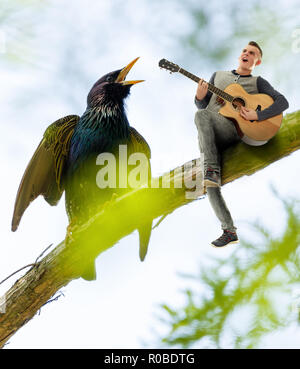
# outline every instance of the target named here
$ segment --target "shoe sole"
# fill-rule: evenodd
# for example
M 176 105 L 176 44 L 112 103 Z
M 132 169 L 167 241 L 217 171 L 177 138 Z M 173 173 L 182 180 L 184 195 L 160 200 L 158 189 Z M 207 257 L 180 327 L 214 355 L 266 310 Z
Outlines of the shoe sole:
M 215 245 L 211 243 L 211 246 L 215 248 L 222 248 L 226 247 L 231 244 L 235 244 L 239 243 L 239 240 L 235 240 L 237 241 L 232 241 L 223 246 L 215 246 Z
M 206 178 L 203 182 L 203 186 L 206 187 L 219 187 L 221 186 L 217 183 L 207 179 Z

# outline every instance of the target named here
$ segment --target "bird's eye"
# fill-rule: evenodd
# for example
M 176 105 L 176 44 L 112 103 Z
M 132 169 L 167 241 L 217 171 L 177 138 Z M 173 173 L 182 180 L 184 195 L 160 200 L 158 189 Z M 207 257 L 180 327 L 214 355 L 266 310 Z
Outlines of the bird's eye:
M 113 82 L 114 80 L 115 79 L 111 76 L 108 76 L 106 79 L 107 82 Z

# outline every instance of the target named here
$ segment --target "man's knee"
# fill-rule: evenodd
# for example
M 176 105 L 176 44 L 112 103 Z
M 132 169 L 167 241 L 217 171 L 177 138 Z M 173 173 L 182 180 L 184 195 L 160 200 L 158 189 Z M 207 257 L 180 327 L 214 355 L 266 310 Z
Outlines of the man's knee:
M 195 117 L 195 123 L 197 127 L 197 128 L 201 128 L 205 127 L 209 124 L 210 120 L 210 113 L 208 110 L 204 109 L 200 109 L 196 112 Z

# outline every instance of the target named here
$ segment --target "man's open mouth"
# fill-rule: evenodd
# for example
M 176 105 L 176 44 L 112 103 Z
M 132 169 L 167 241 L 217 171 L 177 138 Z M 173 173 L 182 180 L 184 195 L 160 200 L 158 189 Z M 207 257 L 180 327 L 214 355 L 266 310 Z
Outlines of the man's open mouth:
M 243 63 L 244 62 L 248 62 L 248 59 L 246 58 L 242 58 Z

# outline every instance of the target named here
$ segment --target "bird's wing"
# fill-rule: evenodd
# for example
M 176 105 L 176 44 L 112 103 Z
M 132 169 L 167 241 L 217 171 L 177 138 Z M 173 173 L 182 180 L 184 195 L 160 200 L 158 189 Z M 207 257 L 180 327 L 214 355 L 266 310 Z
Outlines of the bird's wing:
M 148 182 L 150 185 L 151 177 L 151 166 L 150 164 L 151 152 L 150 148 L 148 144 L 141 134 L 137 130 L 130 126 L 130 140 L 128 153 L 137 152 L 142 152 L 147 156 L 148 160 Z M 139 236 L 139 252 L 140 260 L 143 261 L 147 253 L 148 247 L 152 229 L 152 221 L 146 221 L 143 225 L 138 228 Z
M 16 231 L 20 222 L 22 215 L 31 202 L 41 194 L 50 205 L 56 205 L 61 197 L 64 190 L 63 177 L 63 173 L 71 139 L 74 129 L 80 118 L 78 115 L 70 115 L 56 121 L 47 128 L 41 141 L 27 167 L 20 183 L 16 198 L 12 223 L 12 231 Z
M 151 157 L 151 152 L 150 148 L 148 144 L 144 138 L 135 128 L 131 127 L 130 128 L 130 151 L 133 152 L 140 152 L 144 153 L 147 157 L 149 160 Z

